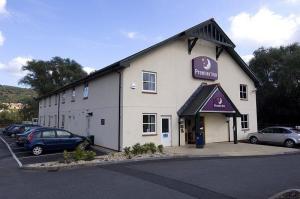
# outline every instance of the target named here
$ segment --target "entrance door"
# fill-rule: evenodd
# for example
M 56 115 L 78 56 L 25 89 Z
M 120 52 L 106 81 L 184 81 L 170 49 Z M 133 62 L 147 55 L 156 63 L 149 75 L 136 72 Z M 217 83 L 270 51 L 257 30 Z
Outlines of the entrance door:
M 171 146 L 171 117 L 169 116 L 162 116 L 161 123 L 162 124 L 161 141 L 163 146 Z

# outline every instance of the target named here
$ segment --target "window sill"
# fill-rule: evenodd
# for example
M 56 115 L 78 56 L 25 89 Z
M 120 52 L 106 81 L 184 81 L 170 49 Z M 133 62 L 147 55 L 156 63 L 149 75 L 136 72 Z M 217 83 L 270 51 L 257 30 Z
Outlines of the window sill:
M 248 128 L 243 128 L 245 129 L 240 129 L 245 132 L 251 130 Z
M 153 133 L 143 133 L 142 136 L 156 136 L 158 134 L 155 132 Z
M 151 91 L 143 90 L 142 93 L 149 94 L 157 94 L 157 91 Z
M 248 98 L 240 98 L 241 101 L 248 101 Z
M 88 98 L 88 97 L 84 97 L 83 100 L 89 99 Z

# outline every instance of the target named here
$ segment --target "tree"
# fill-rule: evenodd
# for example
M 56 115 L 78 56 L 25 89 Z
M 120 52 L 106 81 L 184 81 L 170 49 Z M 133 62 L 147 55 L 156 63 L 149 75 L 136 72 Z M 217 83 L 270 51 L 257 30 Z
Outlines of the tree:
M 298 43 L 295 43 L 290 45 L 277 48 L 270 48 L 266 49 L 262 47 L 258 49 L 254 52 L 254 57 L 249 64 L 250 67 L 261 81 L 262 86 L 258 88 L 257 95 L 258 121 L 260 125 L 272 125 L 276 124 L 281 125 L 300 125 L 300 47 Z
M 30 87 L 38 93 L 38 95 L 43 95 L 49 92 L 57 89 L 65 85 L 87 76 L 87 73 L 81 68 L 83 67 L 74 60 L 59 58 L 61 57 L 55 57 L 50 60 L 51 61 L 35 60 L 30 61 L 21 68 L 29 73 L 19 81 L 19 84 L 29 85 Z

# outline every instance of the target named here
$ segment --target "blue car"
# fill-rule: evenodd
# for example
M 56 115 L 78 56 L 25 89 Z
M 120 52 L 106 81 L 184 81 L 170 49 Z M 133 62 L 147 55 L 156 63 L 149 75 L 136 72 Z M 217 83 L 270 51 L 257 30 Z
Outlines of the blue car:
M 24 147 L 28 150 L 30 150 L 33 154 L 37 156 L 42 154 L 44 151 L 61 150 L 71 150 L 77 148 L 75 147 L 85 148 L 88 141 L 85 137 L 77 135 L 74 134 L 62 129 L 50 128 L 40 128 L 33 130 L 27 137 L 26 142 L 25 140 Z
M 28 129 L 23 133 L 19 134 L 16 135 L 16 144 L 19 146 L 23 146 L 26 140 L 28 135 L 32 132 L 39 128 L 43 128 L 44 127 L 36 126 L 34 127 L 32 127 Z
M 10 125 L 3 130 L 3 134 L 8 135 L 9 134 L 14 130 L 18 129 L 21 125 L 22 124 L 12 124 Z
M 16 135 L 21 134 L 28 130 L 32 128 L 39 127 L 40 127 L 39 125 L 27 124 L 23 124 L 21 125 L 17 125 L 15 126 L 11 129 L 7 131 L 6 130 L 6 135 L 14 137 L 16 137 Z

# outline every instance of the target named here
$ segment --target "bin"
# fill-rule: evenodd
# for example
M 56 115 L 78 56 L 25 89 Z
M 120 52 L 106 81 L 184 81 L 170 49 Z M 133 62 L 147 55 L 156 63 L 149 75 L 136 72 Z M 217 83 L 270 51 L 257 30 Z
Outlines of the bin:
M 203 148 L 204 146 L 204 136 L 203 132 L 199 132 L 201 133 L 196 133 L 196 148 Z
M 91 145 L 94 145 L 94 135 L 90 135 L 88 136 L 87 137 L 87 138 L 90 142 Z

